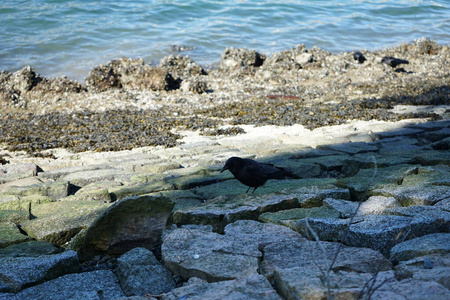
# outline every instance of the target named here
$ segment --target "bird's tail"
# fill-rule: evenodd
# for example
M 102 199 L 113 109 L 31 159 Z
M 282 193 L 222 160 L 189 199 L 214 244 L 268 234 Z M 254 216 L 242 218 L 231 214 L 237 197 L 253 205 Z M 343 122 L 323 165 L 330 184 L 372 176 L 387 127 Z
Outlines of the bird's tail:
M 276 167 L 280 170 L 279 171 L 275 173 L 273 179 L 290 179 L 288 178 L 295 179 L 300 179 L 301 177 L 295 174 L 289 170 L 284 168 Z

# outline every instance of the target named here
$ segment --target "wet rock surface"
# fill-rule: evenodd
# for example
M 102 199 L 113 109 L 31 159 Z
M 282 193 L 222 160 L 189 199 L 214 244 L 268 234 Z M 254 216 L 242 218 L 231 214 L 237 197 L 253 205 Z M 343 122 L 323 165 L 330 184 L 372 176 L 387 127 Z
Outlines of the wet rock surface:
M 366 61 L 354 61 L 351 53 L 331 54 L 316 48 L 308 49 L 302 46 L 269 56 L 245 49 L 227 49 L 219 69 L 206 71 L 189 59 L 178 56 L 167 57 L 156 67 L 147 66 L 143 61 L 131 59 L 118 60 L 93 70 L 89 84 L 80 86 L 65 79 L 47 79 L 26 68 L 13 74 L 0 73 L 0 92 L 6 104 L 1 120 L 0 185 L 0 299 L 121 299 L 153 296 L 164 299 L 222 299 L 226 298 L 259 299 L 326 299 L 328 294 L 339 299 L 371 298 L 376 299 L 445 299 L 450 297 L 449 271 L 450 169 L 448 100 L 448 48 L 422 38 L 412 44 L 376 52 L 362 51 Z M 244 194 L 247 188 L 228 173 L 219 173 L 224 163 L 231 155 L 250 158 L 292 170 L 300 179 L 270 180 L 253 194 Z M 402 73 L 380 62 L 385 55 L 409 60 Z M 141 78 L 157 75 L 162 85 L 156 90 Z M 168 87 L 162 74 L 170 74 L 179 87 Z M 64 95 L 55 87 L 65 85 Z

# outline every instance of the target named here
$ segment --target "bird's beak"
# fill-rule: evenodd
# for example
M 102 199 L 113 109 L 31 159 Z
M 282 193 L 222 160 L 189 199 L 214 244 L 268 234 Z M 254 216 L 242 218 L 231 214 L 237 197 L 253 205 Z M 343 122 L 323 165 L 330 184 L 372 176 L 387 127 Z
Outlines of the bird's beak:
M 226 165 L 221 169 L 220 173 L 225 172 L 223 171 L 228 170 L 228 166 Z

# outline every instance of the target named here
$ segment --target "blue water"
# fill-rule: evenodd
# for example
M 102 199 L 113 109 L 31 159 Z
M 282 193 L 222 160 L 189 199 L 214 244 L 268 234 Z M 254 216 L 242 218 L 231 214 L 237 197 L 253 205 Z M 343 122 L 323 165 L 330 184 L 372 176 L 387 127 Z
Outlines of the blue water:
M 257 50 L 267 54 L 288 49 L 302 42 L 309 48 L 315 46 L 334 52 L 362 49 L 375 50 L 397 45 L 403 42 L 411 42 L 423 36 L 436 40 L 440 44 L 450 44 L 450 0 L 428 1 L 384 0 L 358 1 L 354 0 L 340 1 L 260 1 L 256 0 L 226 1 L 152 1 L 136 0 L 132 1 L 42 0 L 19 1 L 15 0 L 0 0 L 0 70 L 15 71 L 29 64 L 42 76 L 53 77 L 65 75 L 72 79 L 83 81 L 93 66 L 121 57 L 142 57 L 146 62 L 156 64 L 164 56 L 177 53 L 172 45 L 183 46 L 185 50 L 179 53 L 189 56 L 202 65 L 210 65 L 218 62 L 225 47 L 244 47 Z

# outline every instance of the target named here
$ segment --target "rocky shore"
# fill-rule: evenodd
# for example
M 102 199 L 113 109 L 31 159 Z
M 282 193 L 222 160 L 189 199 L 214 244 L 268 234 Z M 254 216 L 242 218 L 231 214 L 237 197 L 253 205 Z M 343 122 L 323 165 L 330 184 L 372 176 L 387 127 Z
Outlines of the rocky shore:
M 247 49 L 226 49 L 216 70 L 205 70 L 187 57 L 167 57 L 157 66 L 149 66 L 141 60 L 124 58 L 93 69 L 83 84 L 63 78 L 49 79 L 36 74 L 30 66 L 14 73 L 0 73 L 1 132 L 0 173 L 0 299 L 328 299 L 445 299 L 450 297 L 450 87 L 450 51 L 448 45 L 440 45 L 425 38 L 398 47 L 372 52 L 359 50 L 367 59 L 361 63 L 353 58 L 353 52 L 332 54 L 317 48 L 307 49 L 302 46 L 269 56 Z M 248 157 L 292 170 L 300 179 L 271 180 L 252 194 L 228 172 L 218 173 L 230 156 Z M 389 55 L 410 62 L 394 68 L 380 61 Z

